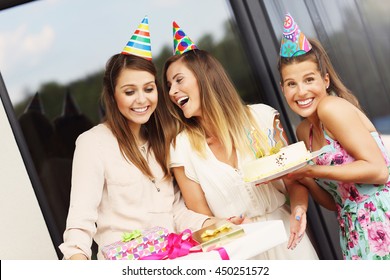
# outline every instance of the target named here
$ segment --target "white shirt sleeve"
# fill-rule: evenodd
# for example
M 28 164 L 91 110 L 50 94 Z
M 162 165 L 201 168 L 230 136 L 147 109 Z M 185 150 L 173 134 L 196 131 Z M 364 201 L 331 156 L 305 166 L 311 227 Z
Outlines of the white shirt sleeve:
M 190 179 L 198 183 L 199 183 L 199 180 L 195 170 L 196 170 L 193 165 L 193 158 L 195 152 L 193 151 L 188 138 L 185 133 L 180 133 L 176 138 L 176 146 L 171 145 L 170 154 L 170 168 L 183 166 L 185 171 L 185 175 Z
M 279 115 L 279 113 L 277 110 L 270 106 L 265 104 L 255 104 L 253 105 L 249 105 L 253 114 L 253 115 L 260 126 L 261 127 L 267 128 L 269 129 L 273 129 L 273 125 L 274 123 L 275 117 Z

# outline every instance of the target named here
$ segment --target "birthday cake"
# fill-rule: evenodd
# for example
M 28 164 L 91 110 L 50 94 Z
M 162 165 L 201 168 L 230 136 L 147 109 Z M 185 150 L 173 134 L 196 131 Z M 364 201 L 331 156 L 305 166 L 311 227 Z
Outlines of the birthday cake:
M 298 142 L 282 148 L 277 153 L 261 157 L 249 162 L 244 165 L 242 170 L 243 176 L 245 182 L 252 182 L 276 174 L 307 161 L 312 157 L 311 153 L 307 150 L 305 145 L 303 141 Z

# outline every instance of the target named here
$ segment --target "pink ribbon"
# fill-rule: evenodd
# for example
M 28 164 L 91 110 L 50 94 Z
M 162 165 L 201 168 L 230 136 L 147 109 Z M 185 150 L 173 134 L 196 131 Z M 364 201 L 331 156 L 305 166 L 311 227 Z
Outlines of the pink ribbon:
M 199 245 L 196 241 L 192 239 L 192 235 L 191 230 L 187 229 L 180 234 L 170 233 L 167 238 L 168 238 L 168 243 L 166 247 L 166 251 L 164 252 L 142 257 L 141 256 L 140 260 L 154 260 L 173 259 L 187 255 L 191 252 L 201 252 L 201 249 L 195 250 L 189 250 L 193 247 Z M 224 248 L 220 247 L 220 248 L 213 249 L 218 251 L 220 255 L 222 260 L 229 260 L 229 256 Z
M 225 248 L 221 247 L 218 248 L 212 249 L 218 251 L 218 253 L 219 253 L 222 260 L 230 260 L 229 256 Z

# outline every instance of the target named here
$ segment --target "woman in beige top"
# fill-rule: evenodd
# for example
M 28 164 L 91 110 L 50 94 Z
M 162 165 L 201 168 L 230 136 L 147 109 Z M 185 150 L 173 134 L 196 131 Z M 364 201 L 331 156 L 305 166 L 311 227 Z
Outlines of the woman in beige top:
M 135 229 L 146 229 L 158 225 L 166 228 L 172 232 L 179 232 L 187 228 L 195 230 L 212 223 L 208 216 L 195 213 L 187 209 L 178 190 L 174 187 L 172 178 L 169 174 L 166 151 L 169 151 L 165 141 L 164 133 L 171 119 L 163 116 L 166 110 L 160 110 L 158 103 L 158 88 L 155 65 L 149 60 L 135 55 L 122 53 L 112 56 L 107 64 L 103 82 L 102 98 L 106 114 L 105 121 L 79 136 L 76 142 L 73 164 L 71 199 L 64 239 L 60 247 L 65 259 L 91 259 L 92 239 L 99 245 L 98 259 L 102 259 L 101 247 L 120 240 L 123 232 Z

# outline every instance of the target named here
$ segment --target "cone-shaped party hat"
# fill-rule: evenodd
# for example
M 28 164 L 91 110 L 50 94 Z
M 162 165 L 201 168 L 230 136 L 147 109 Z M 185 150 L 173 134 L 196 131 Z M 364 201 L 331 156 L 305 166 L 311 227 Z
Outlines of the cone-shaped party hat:
M 286 13 L 284 21 L 284 27 L 280 51 L 280 56 L 285 57 L 290 57 L 302 55 L 310 51 L 312 47 L 310 43 L 304 34 L 299 28 L 298 24 L 297 24 L 289 13 Z
M 130 40 L 124 48 L 122 52 L 122 54 L 130 54 L 142 57 L 148 60 L 152 60 L 151 45 L 150 35 L 149 30 L 148 18 L 144 16 L 144 18 L 130 39 Z
M 173 54 L 182 54 L 186 52 L 194 49 L 198 49 L 198 48 L 195 44 L 184 32 L 174 20 L 173 25 L 173 39 L 174 49 Z

